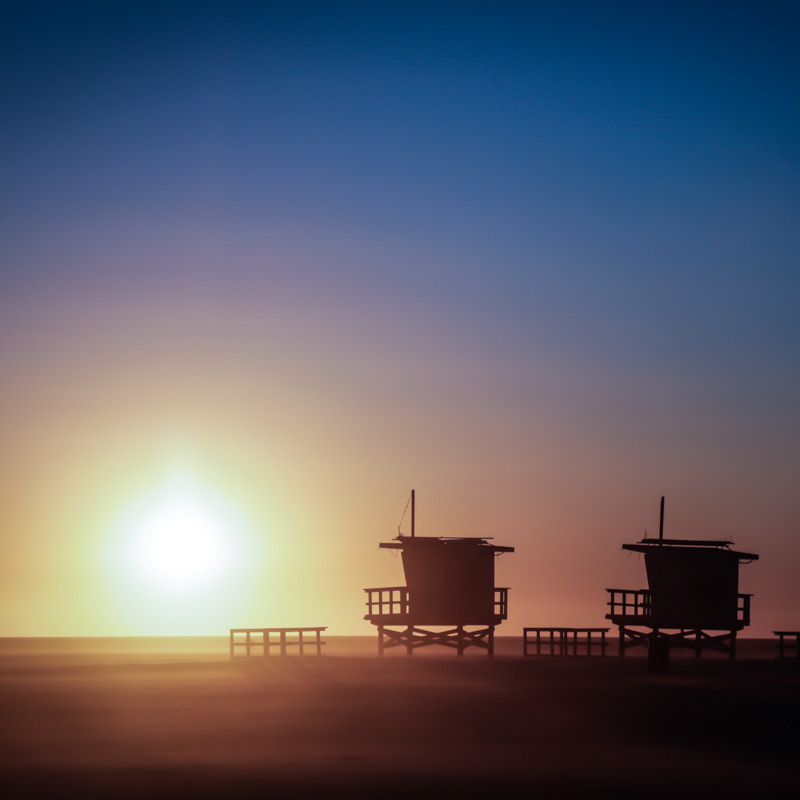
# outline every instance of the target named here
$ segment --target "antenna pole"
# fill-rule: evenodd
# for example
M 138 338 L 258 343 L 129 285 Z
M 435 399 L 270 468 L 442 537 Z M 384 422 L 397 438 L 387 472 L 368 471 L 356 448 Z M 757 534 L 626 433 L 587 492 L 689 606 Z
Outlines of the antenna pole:
M 415 536 L 415 491 L 413 488 L 411 491 L 411 537 L 414 538 Z
M 665 499 L 662 495 L 660 506 L 660 517 L 659 540 L 663 544 L 664 520 L 664 513 Z

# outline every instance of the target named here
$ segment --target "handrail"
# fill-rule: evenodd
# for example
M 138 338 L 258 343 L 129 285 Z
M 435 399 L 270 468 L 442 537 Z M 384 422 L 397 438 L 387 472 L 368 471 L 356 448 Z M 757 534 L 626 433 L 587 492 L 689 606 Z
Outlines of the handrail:
M 740 593 L 737 597 L 737 621 L 746 625 L 750 625 L 750 607 L 752 594 L 744 594 Z
M 611 598 L 607 604 L 610 608 L 610 616 L 621 616 L 648 617 L 652 615 L 652 593 L 648 590 L 606 589 Z M 741 593 L 737 595 L 737 622 L 746 625 L 750 625 L 750 607 L 752 594 Z
M 649 590 L 637 590 L 607 589 L 610 595 L 610 599 L 607 604 L 610 608 L 610 615 L 635 616 L 650 616 L 652 612 L 652 596 Z M 621 594 L 621 599 L 616 598 Z
M 399 587 L 379 587 L 363 589 L 367 594 L 367 614 L 364 618 L 408 615 L 410 608 L 410 599 L 408 587 L 401 586 Z M 493 614 L 501 619 L 507 619 L 508 609 L 508 587 L 494 587 Z
M 503 619 L 507 619 L 508 607 L 508 587 L 495 587 L 494 592 L 494 609 L 495 615 Z
M 381 587 L 365 589 L 368 595 L 367 604 L 368 610 L 367 617 L 374 616 L 401 615 L 407 614 L 409 610 L 408 587 Z

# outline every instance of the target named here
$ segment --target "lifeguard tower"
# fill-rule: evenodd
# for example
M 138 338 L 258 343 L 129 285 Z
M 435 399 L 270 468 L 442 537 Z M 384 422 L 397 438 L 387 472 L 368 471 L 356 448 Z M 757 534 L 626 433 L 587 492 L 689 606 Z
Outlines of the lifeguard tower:
M 731 541 L 667 539 L 663 537 L 664 501 L 661 497 L 659 539 L 645 538 L 636 544 L 623 544 L 623 550 L 643 553 L 649 588 L 641 590 L 606 589 L 610 595 L 608 619 L 619 626 L 619 654 L 623 656 L 629 647 L 646 646 L 651 667 L 667 666 L 670 650 L 676 648 L 690 648 L 700 657 L 704 649 L 721 651 L 735 658 L 737 632 L 750 624 L 750 594 L 738 593 L 739 564 L 757 560 L 759 555 L 731 550 Z
M 394 541 L 380 544 L 381 549 L 401 550 L 406 586 L 364 589 L 368 597 L 365 619 L 378 627 L 378 651 L 381 656 L 388 647 L 405 647 L 409 656 L 417 648 L 436 645 L 454 648 L 461 657 L 467 647 L 484 648 L 491 657 L 494 652 L 494 628 L 507 618 L 508 588 L 499 588 L 494 585 L 495 556 L 501 553 L 514 552 L 514 548 L 495 545 L 485 538 L 419 537 L 415 535 L 415 491 L 411 492 L 411 536 L 398 535 Z

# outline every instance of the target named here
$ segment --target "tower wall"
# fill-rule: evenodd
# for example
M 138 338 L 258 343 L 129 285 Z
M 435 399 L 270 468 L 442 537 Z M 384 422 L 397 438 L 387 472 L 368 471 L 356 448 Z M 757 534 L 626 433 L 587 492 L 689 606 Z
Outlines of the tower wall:
M 402 558 L 410 600 L 410 613 L 417 624 L 440 625 L 471 624 L 489 624 L 494 614 L 494 552 L 492 548 L 471 542 L 434 540 L 422 540 L 413 543 L 407 540 L 403 549 Z
M 691 628 L 715 630 L 735 629 L 737 622 L 738 588 L 738 559 L 726 551 L 691 548 L 662 547 L 654 549 L 644 555 L 651 597 L 653 622 L 656 627 L 671 628 Z

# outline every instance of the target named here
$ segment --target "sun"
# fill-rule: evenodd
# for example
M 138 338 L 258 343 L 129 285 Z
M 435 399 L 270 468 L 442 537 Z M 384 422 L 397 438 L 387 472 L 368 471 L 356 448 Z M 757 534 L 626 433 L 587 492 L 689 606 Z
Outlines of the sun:
M 141 517 L 133 531 L 132 550 L 133 564 L 141 574 L 167 589 L 190 589 L 209 584 L 221 575 L 230 560 L 230 539 L 225 522 L 209 504 L 188 493 L 177 493 L 162 499 Z
M 146 490 L 142 486 L 108 522 L 102 547 L 98 552 L 98 566 L 103 572 L 109 591 L 109 616 L 127 627 L 130 635 L 210 635 L 226 629 L 250 612 L 254 598 L 261 590 L 266 569 L 272 569 L 276 558 L 265 540 L 264 529 L 273 530 L 275 523 L 270 515 L 255 517 L 240 495 L 222 491 L 189 468 L 174 468 Z
M 188 477 L 179 475 L 143 496 L 126 510 L 119 521 L 116 551 L 118 555 L 117 562 L 131 578 L 152 588 L 175 594 L 196 592 L 219 583 L 233 571 L 244 556 L 243 547 L 244 532 L 241 515 L 214 493 Z

